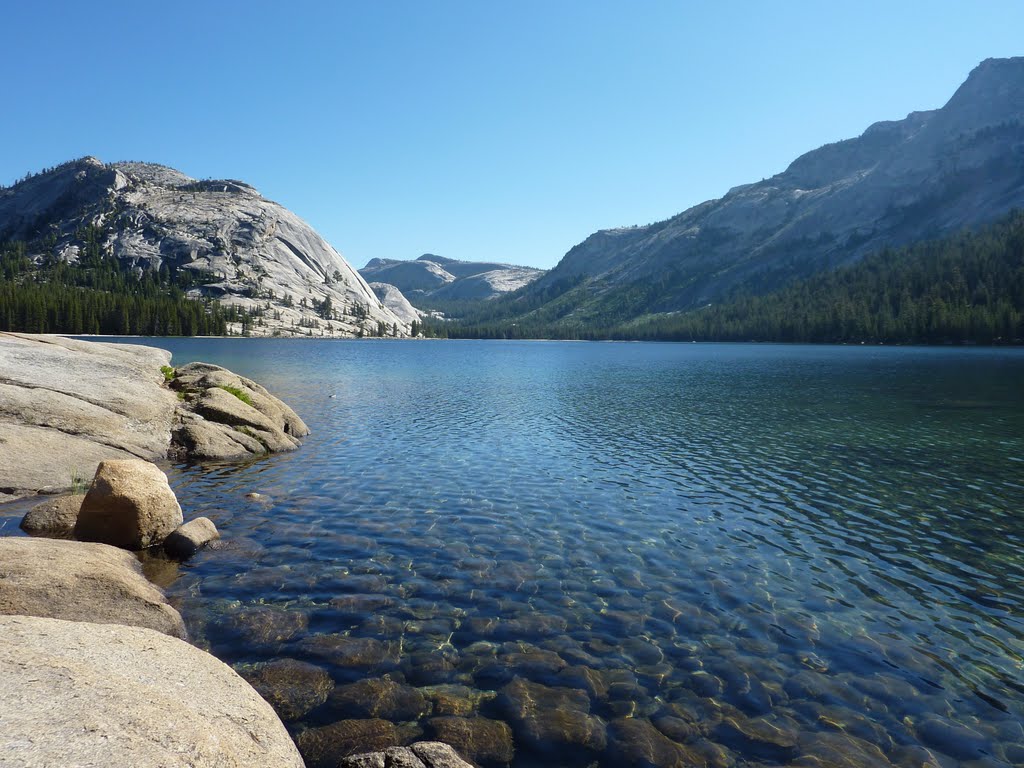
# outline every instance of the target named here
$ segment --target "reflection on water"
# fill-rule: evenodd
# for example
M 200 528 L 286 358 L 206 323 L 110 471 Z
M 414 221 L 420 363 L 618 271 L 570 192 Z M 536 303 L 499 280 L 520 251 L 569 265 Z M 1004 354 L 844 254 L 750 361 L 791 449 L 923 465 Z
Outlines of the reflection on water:
M 1024 355 L 1011 351 L 545 343 L 313 342 L 168 340 L 177 364 L 200 358 L 254 376 L 288 401 L 315 431 L 300 451 L 238 467 L 173 467 L 172 482 L 188 515 L 209 515 L 225 535 L 223 546 L 184 565 L 152 564 L 185 616 L 196 641 L 237 667 L 276 702 L 312 766 L 329 764 L 347 746 L 439 736 L 486 765 L 700 765 L 987 766 L 1024 764 L 1024 517 Z

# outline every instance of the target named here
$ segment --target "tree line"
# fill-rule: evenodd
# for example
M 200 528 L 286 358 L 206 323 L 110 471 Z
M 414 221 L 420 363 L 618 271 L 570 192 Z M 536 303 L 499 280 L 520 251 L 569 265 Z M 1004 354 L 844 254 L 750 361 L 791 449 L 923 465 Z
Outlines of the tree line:
M 89 226 L 80 233 L 82 242 L 76 263 L 49 256 L 40 263 L 29 257 L 30 246 L 21 240 L 0 244 L 0 330 L 39 333 L 167 335 L 224 335 L 227 331 L 227 318 L 216 302 L 186 298 L 184 290 L 203 278 L 184 270 L 172 272 L 167 266 L 158 270 L 127 267 L 101 249 L 103 230 Z
M 852 264 L 792 281 L 778 290 L 758 295 L 752 282 L 730 294 L 720 303 L 686 311 L 643 316 L 634 320 L 574 321 L 571 315 L 557 318 L 557 304 L 511 318 L 491 317 L 431 324 L 434 333 L 463 338 L 531 338 L 799 342 L 817 343 L 1024 344 L 1024 212 L 1016 211 L 980 230 L 899 248 L 887 248 Z M 644 285 L 637 285 L 634 293 L 644 296 Z

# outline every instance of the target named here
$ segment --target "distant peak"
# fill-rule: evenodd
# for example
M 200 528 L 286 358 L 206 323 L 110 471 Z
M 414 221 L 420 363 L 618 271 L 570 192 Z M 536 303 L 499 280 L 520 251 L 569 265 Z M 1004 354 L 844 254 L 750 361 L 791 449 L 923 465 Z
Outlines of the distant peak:
M 1024 83 L 1024 57 L 1001 58 L 990 58 L 983 61 L 974 68 L 954 95 L 953 100 L 964 93 L 994 88 L 1002 88 L 1008 85 L 1019 87 Z
M 965 81 L 955 92 L 944 109 L 955 111 L 970 119 L 972 123 L 981 124 L 1019 119 L 1024 112 L 1024 57 L 987 59 L 974 68 Z
M 969 74 L 968 78 L 978 75 L 986 75 L 995 72 L 1007 72 L 1015 70 L 1024 71 L 1024 57 L 1011 57 L 1007 58 L 988 58 L 979 63 Z

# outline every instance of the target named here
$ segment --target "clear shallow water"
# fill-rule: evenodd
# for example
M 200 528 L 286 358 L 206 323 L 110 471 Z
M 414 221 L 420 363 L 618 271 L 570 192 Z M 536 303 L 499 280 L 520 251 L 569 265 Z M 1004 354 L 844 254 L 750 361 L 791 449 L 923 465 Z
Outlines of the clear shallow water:
M 172 466 L 171 479 L 187 514 L 211 516 L 227 542 L 181 568 L 151 566 L 183 613 L 197 642 L 238 667 L 288 657 L 324 666 L 338 686 L 387 678 L 415 689 L 434 711 L 384 704 L 369 714 L 340 694 L 288 725 L 295 732 L 374 713 L 397 721 L 401 738 L 438 733 L 437 713 L 468 714 L 478 761 L 501 765 L 503 727 L 475 730 L 485 719 L 507 722 L 515 748 L 514 765 L 887 765 L 1024 765 L 1024 356 L 1020 351 L 719 345 L 145 339 L 173 351 L 175 364 L 201 358 L 255 378 L 291 404 L 314 430 L 301 450 L 239 466 Z

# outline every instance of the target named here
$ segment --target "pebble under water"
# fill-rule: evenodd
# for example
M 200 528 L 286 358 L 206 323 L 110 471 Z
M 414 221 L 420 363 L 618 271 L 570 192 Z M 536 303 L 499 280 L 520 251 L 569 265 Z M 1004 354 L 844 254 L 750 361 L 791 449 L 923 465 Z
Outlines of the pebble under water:
M 245 675 L 279 709 L 311 768 L 333 764 L 345 753 L 426 738 L 445 740 L 482 766 L 1011 766 L 1024 764 L 1024 356 L 1017 350 L 523 342 L 139 340 L 173 350 L 176 365 L 200 358 L 259 380 L 296 409 L 314 431 L 299 451 L 238 465 L 168 467 L 186 515 L 213 518 L 225 540 L 183 566 L 153 558 L 145 566 L 184 615 L 193 639 Z M 0 519 L 1 534 L 15 533 L 16 519 Z

